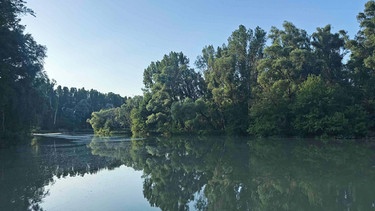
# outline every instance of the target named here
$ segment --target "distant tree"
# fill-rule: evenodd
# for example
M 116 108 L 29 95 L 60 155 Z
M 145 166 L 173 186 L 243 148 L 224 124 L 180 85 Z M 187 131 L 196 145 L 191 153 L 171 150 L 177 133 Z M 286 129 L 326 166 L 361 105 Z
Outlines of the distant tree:
M 112 107 L 112 108 L 116 107 L 120 107 L 121 105 L 125 103 L 124 98 L 117 94 L 110 92 L 109 93 L 105 95 L 106 107 Z
M 105 109 L 91 113 L 91 118 L 87 120 L 91 125 L 95 133 L 100 134 L 107 135 L 117 131 L 130 132 L 131 124 L 131 111 L 136 108 L 138 108 L 142 100 L 141 96 L 135 96 L 137 97 L 127 99 L 125 103 L 120 107 Z
M 93 89 L 89 91 L 84 88 L 80 88 L 70 87 L 72 88 L 57 86 L 54 90 L 52 84 L 49 100 L 51 103 L 50 108 L 51 118 L 48 120 L 45 119 L 43 123 L 39 127 L 42 129 L 54 130 L 58 129 L 67 130 L 76 130 L 89 129 L 90 127 L 87 120 L 90 118 L 92 112 L 96 112 L 105 109 L 120 107 L 124 102 L 124 98 L 117 94 L 111 93 L 105 94 Z
M 33 114 L 34 118 L 32 125 L 34 129 L 53 129 L 54 123 L 55 110 L 57 106 L 58 101 L 55 91 L 54 93 L 54 88 L 56 81 L 49 79 L 46 74 L 41 77 L 37 77 L 34 82 L 35 91 L 33 95 L 33 99 L 36 103 Z

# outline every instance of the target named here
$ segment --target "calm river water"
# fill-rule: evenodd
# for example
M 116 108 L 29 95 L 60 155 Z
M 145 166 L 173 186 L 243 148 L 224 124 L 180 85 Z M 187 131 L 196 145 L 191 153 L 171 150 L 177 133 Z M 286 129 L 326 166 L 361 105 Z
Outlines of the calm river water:
M 200 138 L 194 137 L 134 139 L 123 137 L 102 138 L 91 135 L 72 135 L 51 134 L 34 137 L 32 146 L 15 147 L 8 149 L 0 149 L 0 210 L 164 210 L 211 210 L 215 211 L 252 210 L 375 210 L 375 147 L 368 144 L 347 141 L 326 144 L 312 140 L 278 139 L 260 139 L 221 137 Z

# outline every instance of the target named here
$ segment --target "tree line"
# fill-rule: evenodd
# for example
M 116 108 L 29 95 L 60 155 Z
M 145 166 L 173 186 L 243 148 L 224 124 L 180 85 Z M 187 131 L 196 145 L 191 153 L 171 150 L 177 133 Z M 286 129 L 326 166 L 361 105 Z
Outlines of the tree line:
M 73 87 L 71 88 L 58 86 L 54 90 L 52 84 L 50 89 L 43 93 L 45 98 L 43 108 L 43 114 L 38 116 L 37 115 L 36 129 L 47 130 L 67 130 L 71 131 L 78 130 L 92 130 L 92 129 L 86 120 L 90 118 L 92 112 L 98 111 L 102 109 L 108 109 L 121 106 L 127 98 L 111 92 L 105 94 L 93 89 L 89 90 L 82 88 L 78 89 Z M 49 96 L 45 95 L 50 92 Z
M 330 25 L 320 28 L 311 34 L 286 21 L 281 29 L 274 27 L 267 33 L 262 28 L 249 29 L 242 25 L 231 34 L 226 43 L 219 47 L 205 46 L 192 67 L 188 58 L 181 52 L 171 52 L 158 61 L 153 62 L 144 70 L 143 77 L 144 88 L 143 95 L 128 99 L 112 93 L 102 94 L 95 90 L 88 90 L 55 86 L 55 82 L 49 79 L 43 68 L 43 60 L 46 55 L 46 47 L 37 43 L 30 34 L 24 32 L 25 27 L 20 24 L 20 16 L 25 14 L 34 15 L 33 11 L 26 7 L 24 0 L 0 0 L 0 140 L 8 140 L 16 134 L 28 133 L 32 128 L 49 130 L 64 129 L 88 129 L 87 120 L 95 132 L 108 133 L 115 130 L 130 130 L 134 135 L 194 133 L 199 134 L 227 134 L 265 136 L 295 136 L 312 137 L 319 136 L 356 137 L 373 136 L 375 129 L 375 53 L 375 2 L 372 0 L 366 3 L 364 11 L 357 16 L 360 28 L 354 39 L 350 39 L 344 29 L 333 33 Z
M 145 69 L 143 75 L 144 93 L 137 106 L 130 110 L 130 125 L 133 134 L 161 134 L 196 133 L 200 134 L 215 133 L 251 135 L 257 136 L 348 137 L 362 137 L 375 134 L 375 108 L 375 1 L 370 1 L 365 4 L 365 9 L 356 17 L 360 24 L 360 29 L 354 39 L 350 39 L 344 29 L 333 33 L 331 25 L 316 29 L 311 35 L 289 22 L 284 22 L 282 29 L 272 27 L 268 35 L 262 28 L 248 29 L 242 25 L 232 33 L 225 44 L 216 48 L 211 45 L 204 47 L 201 54 L 195 62 L 196 70 L 191 67 L 188 59 L 183 53 L 171 52 L 159 61 L 153 62 Z M 98 113 L 94 113 L 91 122 L 95 123 Z
M 33 38 L 31 34 L 25 33 L 25 27 L 20 22 L 20 17 L 24 15 L 34 15 L 33 11 L 26 7 L 26 2 L 22 0 L 0 0 L 0 147 L 8 142 L 16 142 L 12 139 L 19 139 L 25 135 L 30 133 L 30 129 L 39 130 L 74 130 L 91 129 L 90 125 L 85 121 L 90 117 L 92 112 L 115 107 L 121 106 L 127 98 L 113 93 L 104 94 L 92 89 L 88 91 L 83 88 L 79 89 L 59 86 L 55 87 L 56 82 L 49 79 L 43 68 L 43 62 L 46 55 L 46 47 L 37 43 Z

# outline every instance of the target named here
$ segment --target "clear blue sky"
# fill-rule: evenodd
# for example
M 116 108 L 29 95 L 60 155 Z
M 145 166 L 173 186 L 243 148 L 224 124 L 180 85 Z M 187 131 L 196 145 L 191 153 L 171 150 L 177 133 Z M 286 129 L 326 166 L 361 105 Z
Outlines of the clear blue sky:
M 190 65 L 194 68 L 194 62 L 204 46 L 208 45 L 221 46 L 235 29 L 241 24 L 252 29 L 259 26 L 268 32 L 272 25 L 280 28 L 285 20 L 293 23 L 298 27 L 306 30 L 310 34 L 314 32 L 316 28 L 331 24 L 334 31 L 345 29 L 352 39 L 360 27 L 356 19 L 357 14 L 362 11 L 367 0 L 260 0 L 256 1 L 246 0 L 115 0 L 29 0 L 27 6 L 35 11 L 37 17 L 27 16 L 22 18 L 27 32 L 32 34 L 36 41 L 48 47 L 45 69 L 49 77 L 56 80 L 58 85 L 88 89 L 92 88 L 105 93 L 112 92 L 128 96 L 141 95 L 143 71 L 151 62 L 162 59 L 163 55 L 172 51 L 183 52 L 190 60 Z

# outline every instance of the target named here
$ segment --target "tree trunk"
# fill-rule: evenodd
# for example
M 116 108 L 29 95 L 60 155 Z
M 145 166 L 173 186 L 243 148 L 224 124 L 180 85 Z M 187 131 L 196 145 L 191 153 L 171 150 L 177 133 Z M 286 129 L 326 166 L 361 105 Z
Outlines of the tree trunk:
M 2 113 L 2 132 L 5 133 L 5 112 L 3 108 Z
M 59 105 L 59 100 L 58 98 L 57 103 L 54 116 L 54 125 L 56 125 L 57 114 Z

